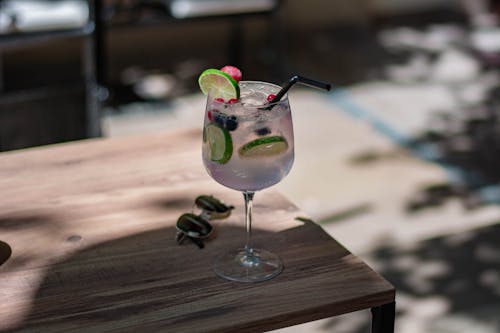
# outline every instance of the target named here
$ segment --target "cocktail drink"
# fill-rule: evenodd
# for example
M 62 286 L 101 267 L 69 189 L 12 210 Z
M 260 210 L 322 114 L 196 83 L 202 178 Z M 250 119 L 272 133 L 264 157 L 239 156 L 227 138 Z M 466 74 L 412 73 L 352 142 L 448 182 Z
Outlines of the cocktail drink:
M 270 83 L 255 81 L 239 81 L 241 74 L 238 69 L 231 68 L 227 73 L 220 70 L 210 69 L 203 72 L 199 79 L 200 87 L 207 97 L 204 121 L 202 153 L 204 165 L 209 175 L 220 184 L 243 193 L 245 204 L 245 214 L 247 238 L 245 246 L 220 255 L 216 260 L 214 266 L 215 272 L 220 276 L 233 281 L 252 282 L 267 280 L 279 274 L 283 268 L 283 264 L 277 255 L 263 249 L 257 249 L 252 246 L 251 232 L 252 222 L 252 202 L 255 192 L 269 187 L 281 181 L 291 170 L 294 159 L 294 138 L 291 111 L 286 90 L 300 79 L 305 83 L 317 86 L 318 82 L 296 76 L 285 89 Z
M 267 96 L 276 94 L 280 87 L 269 83 L 250 81 L 244 81 L 239 84 L 241 93 L 239 101 L 232 104 L 226 104 L 209 94 L 206 108 L 204 124 L 203 159 L 206 168 L 211 177 L 221 184 L 233 189 L 245 192 L 254 192 L 271 186 L 279 182 L 291 169 L 294 157 L 292 117 L 287 97 L 272 105 L 263 106 L 267 101 Z
M 215 270 L 217 274 L 227 279 L 247 282 L 260 281 L 272 278 L 281 272 L 283 266 L 278 256 L 265 250 L 253 248 L 251 241 L 251 211 L 254 192 L 267 188 L 277 183 L 290 172 L 294 158 L 294 144 L 292 119 L 287 96 L 274 104 L 267 104 L 267 97 L 278 92 L 280 87 L 269 83 L 250 81 L 240 81 L 239 86 L 241 94 L 239 100 L 230 104 L 223 101 L 214 94 L 208 94 L 205 114 L 202 155 L 206 170 L 213 179 L 225 186 L 243 192 L 246 206 L 247 242 L 245 247 L 225 253 L 218 257 L 215 263 Z

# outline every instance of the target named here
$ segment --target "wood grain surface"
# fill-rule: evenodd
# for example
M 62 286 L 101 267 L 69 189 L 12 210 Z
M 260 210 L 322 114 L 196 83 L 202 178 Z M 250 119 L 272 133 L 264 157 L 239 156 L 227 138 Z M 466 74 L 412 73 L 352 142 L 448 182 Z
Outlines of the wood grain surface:
M 177 133 L 113 139 L 98 139 L 9 152 L 0 154 L 0 239 L 4 262 L 0 266 L 0 331 L 41 332 L 255 332 L 269 330 L 380 305 L 394 300 L 394 288 L 311 221 L 302 222 L 294 219 L 304 214 L 281 195 L 271 189 L 256 193 L 254 211 L 254 244 L 276 252 L 283 260 L 285 269 L 279 276 L 267 282 L 248 284 L 225 281 L 214 274 L 211 267 L 214 256 L 226 249 L 242 246 L 244 241 L 243 202 L 241 194 L 217 184 L 205 172 L 201 159 L 201 132 L 196 129 Z M 212 194 L 236 207 L 229 219 L 213 221 L 215 231 L 202 251 L 189 241 L 177 246 L 175 239 L 175 222 L 182 213 L 191 211 L 195 197 L 201 194 Z

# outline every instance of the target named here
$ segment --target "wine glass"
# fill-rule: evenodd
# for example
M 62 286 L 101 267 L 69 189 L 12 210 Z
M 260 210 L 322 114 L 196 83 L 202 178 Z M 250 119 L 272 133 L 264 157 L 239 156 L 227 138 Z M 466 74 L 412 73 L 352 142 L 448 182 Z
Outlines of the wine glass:
M 232 250 L 217 257 L 214 266 L 215 273 L 226 279 L 244 282 L 255 282 L 271 279 L 283 270 L 283 263 L 277 255 L 266 250 L 254 248 L 252 244 L 252 203 L 255 192 L 269 187 L 281 181 L 290 171 L 294 158 L 294 139 L 291 112 L 287 94 L 278 101 L 271 103 L 266 102 L 282 88 L 270 83 L 255 81 L 239 81 L 241 95 L 238 101 L 225 102 L 211 93 L 208 94 L 204 122 L 202 154 L 205 167 L 210 176 L 219 183 L 225 186 L 242 192 L 245 202 L 246 240 L 244 247 Z

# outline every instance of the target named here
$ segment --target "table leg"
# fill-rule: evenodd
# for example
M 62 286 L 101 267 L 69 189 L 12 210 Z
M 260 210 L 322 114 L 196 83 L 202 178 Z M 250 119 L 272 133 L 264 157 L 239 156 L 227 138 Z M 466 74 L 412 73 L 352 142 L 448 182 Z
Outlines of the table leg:
M 371 310 L 372 314 L 372 333 L 394 333 L 395 311 L 395 302 L 391 302 L 377 307 L 373 307 Z

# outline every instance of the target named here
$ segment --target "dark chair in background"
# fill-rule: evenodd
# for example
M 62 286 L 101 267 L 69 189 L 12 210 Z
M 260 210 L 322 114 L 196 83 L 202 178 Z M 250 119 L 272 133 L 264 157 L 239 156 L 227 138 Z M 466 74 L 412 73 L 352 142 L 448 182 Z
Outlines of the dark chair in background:
M 33 77 L 26 76 L 21 79 L 17 78 L 18 84 L 9 84 L 9 79 L 2 74 L 9 69 L 6 65 L 0 68 L 0 150 L 9 150 L 99 136 L 100 132 L 99 114 L 100 110 L 97 66 L 101 58 L 99 49 L 100 35 L 98 16 L 100 1 L 57 1 L 21 2 L 20 1 L 0 1 L 0 14 L 4 24 L 0 26 L 0 63 L 3 55 L 22 50 L 53 47 L 54 42 L 65 40 L 75 40 L 81 42 L 81 70 L 78 78 L 70 80 L 54 80 L 51 76 L 40 78 L 37 73 L 33 73 Z M 35 63 L 32 67 L 44 67 L 44 62 Z
M 100 120 L 101 110 L 108 96 L 108 34 L 119 28 L 138 29 L 145 26 L 156 26 L 167 29 L 174 24 L 186 24 L 203 21 L 209 23 L 214 20 L 224 21 L 229 24 L 228 59 L 231 64 L 240 66 L 243 51 L 244 19 L 256 16 L 266 17 L 271 24 L 280 4 L 280 0 L 130 0 L 126 1 L 108 0 L 35 0 L 22 2 L 14 0 L 0 0 L 0 151 L 101 136 Z M 80 71 L 69 77 L 64 73 L 65 69 L 56 63 L 52 70 L 44 69 L 41 75 L 28 73 L 21 77 L 6 65 L 2 66 L 2 56 L 13 58 L 21 50 L 34 50 L 28 67 L 36 69 L 46 67 L 45 59 L 39 59 L 34 55 L 40 48 L 51 49 L 59 57 L 66 52 L 63 45 L 56 49 L 55 44 L 63 41 L 79 43 Z M 271 28 L 272 35 L 278 34 L 278 28 Z

